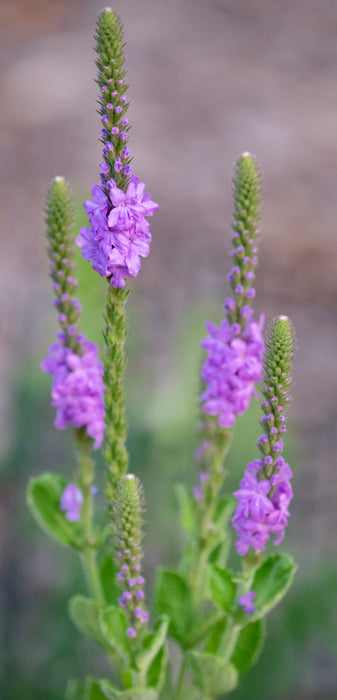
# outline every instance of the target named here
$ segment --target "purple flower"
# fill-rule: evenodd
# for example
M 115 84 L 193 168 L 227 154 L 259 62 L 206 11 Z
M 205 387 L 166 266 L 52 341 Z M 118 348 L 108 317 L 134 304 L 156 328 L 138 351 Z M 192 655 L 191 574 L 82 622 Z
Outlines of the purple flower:
M 89 200 L 85 201 L 85 208 L 90 220 L 90 227 L 82 227 L 76 241 L 77 245 L 81 248 L 83 257 L 88 261 L 92 261 L 92 266 L 102 277 L 109 277 L 112 285 L 118 288 L 125 288 L 126 282 L 125 277 L 135 277 L 140 270 L 142 257 L 148 257 L 151 239 L 150 226 L 145 217 L 153 214 L 158 206 L 145 191 L 145 184 L 133 175 L 126 192 L 118 188 L 114 180 L 110 179 L 107 184 L 109 188 L 109 200 L 99 184 L 92 187 L 93 201 Z
M 245 595 L 241 597 L 238 601 L 239 605 L 243 606 L 245 614 L 251 614 L 255 612 L 255 606 L 253 602 L 256 596 L 256 594 L 254 591 L 250 591 Z
M 60 509 L 65 511 L 65 516 L 68 521 L 71 522 L 79 521 L 81 508 L 83 504 L 83 496 L 82 491 L 73 483 L 69 483 L 65 488 L 62 494 L 60 504 Z
M 263 468 L 263 460 L 256 460 L 247 467 L 244 478 L 240 484 L 240 489 L 234 492 L 234 496 L 239 500 L 232 521 L 233 526 L 239 537 L 236 546 L 239 555 L 246 555 L 250 546 L 257 552 L 262 552 L 271 534 L 276 534 L 274 544 L 277 545 L 282 541 L 289 516 L 289 504 L 293 496 L 292 488 L 289 482 L 292 476 L 291 469 L 280 455 L 274 464 L 273 473 L 270 479 L 265 479 L 262 472 Z
M 42 362 L 41 369 L 53 375 L 52 394 L 52 405 L 57 408 L 55 426 L 63 431 L 69 423 L 77 428 L 86 427 L 87 434 L 94 439 L 94 449 L 99 448 L 103 440 L 105 426 L 104 419 L 104 398 L 103 367 L 98 358 L 98 347 L 93 343 L 89 342 L 82 333 L 78 337 L 83 352 L 82 356 L 75 354 L 70 348 L 63 345 L 64 334 L 58 334 L 59 342 L 49 347 L 49 355 Z
M 261 331 L 265 317 L 261 316 L 259 323 L 249 320 L 243 332 L 238 337 L 236 328 L 231 327 L 228 319 L 224 319 L 219 328 L 212 323 L 206 323 L 206 327 L 209 332 L 209 336 L 201 342 L 202 347 L 207 351 L 208 355 L 202 367 L 202 376 L 207 386 L 200 400 L 204 402 L 204 411 L 210 415 L 218 415 L 218 422 L 220 427 L 229 428 L 234 424 L 237 415 L 242 415 L 248 407 L 252 395 L 256 397 L 255 383 L 261 381 L 264 345 Z
M 145 183 L 140 182 L 138 177 L 133 176 L 125 193 L 117 187 L 115 182 L 112 178 L 108 184 L 110 187 L 110 198 L 114 208 L 111 211 L 108 217 L 108 223 L 110 228 L 114 228 L 120 230 L 130 229 L 135 223 L 141 221 L 146 216 L 151 216 L 158 209 L 158 205 L 150 199 L 149 193 L 144 193 L 145 187 Z

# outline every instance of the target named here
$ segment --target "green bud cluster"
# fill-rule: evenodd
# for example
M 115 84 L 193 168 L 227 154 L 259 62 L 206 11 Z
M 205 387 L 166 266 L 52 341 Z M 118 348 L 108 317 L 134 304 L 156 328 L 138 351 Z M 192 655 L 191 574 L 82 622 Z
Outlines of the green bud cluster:
M 56 298 L 55 305 L 58 311 L 61 328 L 65 336 L 65 344 L 77 353 L 81 354 L 81 349 L 77 339 L 77 334 L 68 334 L 69 327 L 73 327 L 78 323 L 79 313 L 79 304 L 74 298 L 74 293 L 77 282 L 73 277 L 74 262 L 73 229 L 73 204 L 68 183 L 63 177 L 56 177 L 52 182 L 47 192 L 46 205 L 46 224 L 48 244 L 48 254 L 51 261 L 50 273 Z
M 268 401 L 273 397 L 277 397 L 278 405 L 285 409 L 289 399 L 288 396 L 291 384 L 291 376 L 293 365 L 295 338 L 295 333 L 293 325 L 289 318 L 285 316 L 280 316 L 273 321 L 267 339 L 264 359 L 263 394 Z
M 234 217 L 232 225 L 234 235 L 232 239 L 233 247 L 232 253 L 233 269 L 229 276 L 230 286 L 236 302 L 236 308 L 228 311 L 231 323 L 237 322 L 244 326 L 246 322 L 240 314 L 241 306 L 250 306 L 255 293 L 252 288 L 254 277 L 254 273 L 257 263 L 257 242 L 259 233 L 258 224 L 260 217 L 261 183 L 260 172 L 255 158 L 249 153 L 244 153 L 239 158 L 236 164 L 233 179 Z
M 120 479 L 116 492 L 112 510 L 114 525 L 114 535 L 119 571 L 117 575 L 120 582 L 123 593 L 119 601 L 125 612 L 132 629 L 137 634 L 149 617 L 143 607 L 144 597 L 144 580 L 141 574 L 141 560 L 143 555 L 141 543 L 143 535 L 142 528 L 143 523 L 142 514 L 144 507 L 144 499 L 142 487 L 139 479 L 132 474 L 127 474 Z
M 108 134 L 107 138 L 101 138 L 102 145 L 106 145 L 107 141 L 113 146 L 113 150 L 104 150 L 103 154 L 104 160 L 109 169 L 109 173 L 104 175 L 106 182 L 111 178 L 115 179 L 117 186 L 126 191 L 130 177 L 122 171 L 116 173 L 114 165 L 118 157 L 119 159 L 127 140 L 122 141 L 118 133 L 114 134 L 116 128 L 121 132 L 128 133 L 130 126 L 121 124 L 126 115 L 128 107 L 128 102 L 126 98 L 126 93 L 128 86 L 125 82 L 126 73 L 124 52 L 125 44 L 123 40 L 123 28 L 118 15 L 109 8 L 105 8 L 98 17 L 96 29 L 96 48 L 97 58 L 96 63 L 98 70 L 97 82 L 101 92 L 99 102 L 99 112 L 102 118 L 109 119 L 101 124 Z M 127 157 L 123 159 L 123 166 L 131 164 L 131 158 Z
M 284 413 L 289 400 L 289 392 L 291 384 L 291 374 L 293 366 L 295 333 L 292 322 L 285 316 L 280 316 L 274 320 L 270 327 L 267 339 L 264 360 L 264 372 L 262 393 L 266 399 L 261 403 L 264 414 L 261 420 L 265 432 L 258 442 L 259 449 L 263 457 L 272 457 L 272 461 L 265 469 L 268 478 L 273 474 L 275 461 L 282 450 L 282 438 L 286 430 Z

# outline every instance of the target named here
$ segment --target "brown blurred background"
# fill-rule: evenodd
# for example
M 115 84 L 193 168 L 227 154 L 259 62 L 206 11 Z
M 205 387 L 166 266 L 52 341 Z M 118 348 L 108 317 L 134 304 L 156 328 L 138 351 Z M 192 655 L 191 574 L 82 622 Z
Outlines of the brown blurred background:
M 115 0 L 114 5 L 124 24 L 130 96 L 131 145 L 135 169 L 161 206 L 152 223 L 153 242 L 150 256 L 133 286 L 135 302 L 132 308 L 138 335 L 134 344 L 140 357 L 132 367 L 145 375 L 153 394 L 175 375 L 175 365 L 188 345 L 189 319 L 197 317 L 195 338 L 202 337 L 202 308 L 213 309 L 217 319 L 226 293 L 231 213 L 231 174 L 237 154 L 248 149 L 256 155 L 264 173 L 264 198 L 256 310 L 266 312 L 267 322 L 280 313 L 290 315 L 296 325 L 298 345 L 291 422 L 296 491 L 291 526 L 291 546 L 310 580 L 324 564 L 336 569 L 337 489 L 336 451 L 337 399 L 336 347 L 337 251 L 337 1 L 330 0 Z M 29 581 L 38 570 L 49 592 L 55 577 L 45 572 L 53 566 L 48 542 L 43 544 L 44 553 L 22 567 L 13 551 L 26 558 L 16 519 L 17 508 L 24 508 L 23 491 L 27 479 L 22 458 L 19 495 L 16 482 L 8 468 L 17 439 L 18 376 L 26 373 L 26 358 L 34 358 L 37 368 L 55 329 L 43 242 L 43 209 L 46 186 L 52 177 L 61 173 L 71 181 L 77 198 L 88 197 L 91 185 L 97 181 L 100 149 L 97 139 L 99 124 L 95 109 L 96 90 L 93 57 L 93 27 L 102 4 L 96 0 L 0 0 L 1 54 L 0 93 L 1 202 L 0 271 L 1 296 L 0 395 L 0 455 L 3 461 L 4 487 L 1 501 L 0 566 L 5 588 L 1 601 L 6 607 L 9 589 L 19 580 L 19 605 L 34 604 L 35 587 L 27 604 L 22 591 L 22 575 Z M 337 694 L 336 657 L 321 635 L 313 639 L 309 652 L 311 675 L 300 690 L 289 689 L 282 697 L 335 698 Z M 29 643 L 29 625 L 12 644 L 14 650 Z M 329 607 L 337 628 L 337 602 L 332 590 Z M 15 700 L 13 686 L 4 684 L 4 700 Z M 38 650 L 32 662 L 38 676 L 41 660 Z M 263 700 L 279 697 L 274 691 L 263 691 Z M 31 470 L 36 473 L 45 467 L 35 462 Z M 36 688 L 28 698 L 40 698 Z

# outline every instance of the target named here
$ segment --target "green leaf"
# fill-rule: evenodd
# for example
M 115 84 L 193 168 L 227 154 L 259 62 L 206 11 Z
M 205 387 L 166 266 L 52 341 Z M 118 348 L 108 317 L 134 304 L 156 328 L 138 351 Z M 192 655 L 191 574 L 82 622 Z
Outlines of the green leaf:
M 158 653 L 153 660 L 148 670 L 146 678 L 146 685 L 151 688 L 155 688 L 159 692 L 162 688 L 164 684 L 167 670 L 167 648 L 163 645 L 160 649 Z
M 113 553 L 109 551 L 105 556 L 100 564 L 99 570 L 99 574 L 102 586 L 105 599 L 109 605 L 116 605 L 120 594 L 120 588 L 118 585 L 116 577 L 116 569 L 114 563 L 113 557 Z
M 208 563 L 213 566 L 219 566 L 220 568 L 224 568 L 228 557 L 230 545 L 230 538 L 226 532 L 224 531 L 221 542 L 216 546 L 214 548 L 211 552 L 209 556 Z
M 38 477 L 31 479 L 28 484 L 27 495 L 28 504 L 35 519 L 43 530 L 63 544 L 79 549 L 81 548 L 81 527 L 79 523 L 72 523 L 67 521 L 64 513 L 60 509 L 60 502 L 62 494 L 68 482 L 63 476 L 49 473 L 46 473 Z
M 129 651 L 130 651 L 128 638 L 126 634 L 127 624 L 124 614 L 121 610 L 113 606 L 109 606 L 100 612 L 100 629 L 106 641 L 124 660 L 129 658 Z
M 206 695 L 211 697 L 223 694 L 228 693 L 236 687 L 238 679 L 238 674 L 234 666 L 223 659 L 210 653 L 204 653 L 193 651 L 188 653 L 187 658 L 193 678 L 199 689 L 203 691 Z
M 69 609 L 69 615 L 73 623 L 81 633 L 98 644 L 100 646 L 105 649 L 110 649 L 100 629 L 100 607 L 95 601 L 82 595 L 75 595 L 69 602 L 68 611 Z
M 85 683 L 72 679 L 68 681 L 65 696 L 65 700 L 83 700 L 85 692 Z
M 170 619 L 169 628 L 169 635 L 181 643 L 183 642 L 191 623 L 192 615 L 191 609 L 190 590 L 184 578 L 174 571 L 163 569 L 159 569 L 155 585 L 154 602 L 155 614 L 158 616 L 165 615 Z
M 186 531 L 190 534 L 194 534 L 196 531 L 197 519 L 197 515 L 196 504 L 194 500 L 186 488 L 182 483 L 177 483 L 175 486 L 177 496 L 180 510 L 181 521 L 182 525 Z
M 246 625 L 241 631 L 237 640 L 231 660 L 231 662 L 236 668 L 239 674 L 242 674 L 251 668 L 256 662 L 262 650 L 264 639 L 264 621 L 259 619 Z
M 214 517 L 214 522 L 217 527 L 217 529 L 222 530 L 225 526 L 229 520 L 233 512 L 235 506 L 235 502 L 234 498 L 231 497 L 220 500 L 217 506 Z
M 85 691 L 85 695 L 81 697 L 81 700 L 106 700 L 106 697 L 100 687 L 100 681 L 88 679 L 86 683 Z
M 228 612 L 231 608 L 234 602 L 236 593 L 236 585 L 232 578 L 230 572 L 225 569 L 222 569 L 216 566 L 210 567 L 210 590 L 213 603 L 222 610 Z
M 205 651 L 213 654 L 217 653 L 221 643 L 224 634 L 227 627 L 227 617 L 225 616 L 219 620 L 213 627 L 206 642 L 205 647 Z
M 105 698 L 109 700 L 157 700 L 158 696 L 157 691 L 152 688 L 148 688 L 150 689 L 140 687 L 122 691 L 117 690 L 110 681 L 104 680 L 99 682 L 100 688 L 104 694 Z
M 256 594 L 254 602 L 256 611 L 249 621 L 262 617 L 277 604 L 285 594 L 290 586 L 297 568 L 292 558 L 283 554 L 279 554 L 267 558 L 261 566 L 257 570 L 251 588 Z
M 168 629 L 169 620 L 165 617 L 157 622 L 152 633 L 147 634 L 143 641 L 143 650 L 138 655 L 136 659 L 136 664 L 140 671 L 145 673 L 165 642 Z

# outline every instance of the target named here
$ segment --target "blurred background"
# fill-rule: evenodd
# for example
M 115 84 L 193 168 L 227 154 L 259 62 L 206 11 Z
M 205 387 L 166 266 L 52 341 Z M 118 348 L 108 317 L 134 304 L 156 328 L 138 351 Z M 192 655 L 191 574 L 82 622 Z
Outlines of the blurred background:
M 300 564 L 295 583 L 283 604 L 268 617 L 268 641 L 257 667 L 246 675 L 231 700 L 331 700 L 337 696 L 337 510 L 336 429 L 337 419 L 336 322 L 337 196 L 337 1 L 328 0 L 114 0 L 125 27 L 130 95 L 131 146 L 135 169 L 161 207 L 152 222 L 153 244 L 138 279 L 134 281 L 128 307 L 130 318 L 127 390 L 129 409 L 132 470 L 143 479 L 148 503 L 146 547 L 146 564 L 150 596 L 155 564 L 175 564 L 182 546 L 173 484 L 175 480 L 194 481 L 200 342 L 206 318 L 219 322 L 227 286 L 231 229 L 231 174 L 237 155 L 247 149 L 256 154 L 264 172 L 264 201 L 255 311 L 266 313 L 267 322 L 280 313 L 289 315 L 296 325 L 298 346 L 293 400 L 289 417 L 288 457 L 294 472 L 295 495 L 287 537 L 281 548 L 292 553 Z M 0 284 L 1 303 L 0 388 L 0 697 L 4 700 L 62 700 L 67 676 L 106 671 L 99 653 L 77 633 L 65 614 L 68 595 L 85 590 L 78 561 L 39 532 L 24 503 L 28 477 L 49 470 L 70 474 L 74 458 L 71 435 L 58 433 L 53 427 L 49 379 L 38 367 L 57 331 L 45 253 L 43 210 L 47 183 L 57 174 L 70 179 L 76 200 L 76 227 L 85 224 L 82 205 L 97 177 L 100 157 L 93 46 L 94 23 L 102 4 L 97 0 L 0 0 L 1 189 Z M 78 258 L 79 295 L 85 308 L 82 329 L 100 344 L 105 284 Z M 256 457 L 258 406 L 252 405 L 248 414 L 237 422 L 228 487 L 234 489 L 247 462 Z

